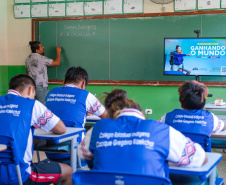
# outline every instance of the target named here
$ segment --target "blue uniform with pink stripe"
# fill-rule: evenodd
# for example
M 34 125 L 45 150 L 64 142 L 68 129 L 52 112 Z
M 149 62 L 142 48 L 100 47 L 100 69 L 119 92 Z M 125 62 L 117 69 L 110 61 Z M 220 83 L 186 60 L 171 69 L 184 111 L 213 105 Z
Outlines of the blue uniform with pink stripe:
M 90 142 L 89 150 L 92 152 L 94 160 L 93 162 L 94 166 L 94 169 L 100 170 L 111 171 L 118 171 L 131 173 L 144 174 L 150 174 L 158 176 L 168 176 L 168 165 L 167 158 L 169 154 L 169 126 L 160 123 L 154 120 L 144 120 L 136 116 L 130 115 L 121 115 L 116 120 L 110 119 L 103 119 L 99 121 L 94 125 Z
M 82 89 L 77 88 L 75 85 L 71 84 L 66 84 L 65 87 L 57 87 L 52 89 L 48 94 L 46 98 L 46 107 L 49 109 L 61 119 L 64 123 L 66 127 L 69 127 L 84 128 L 85 123 L 86 121 L 87 111 L 89 111 L 94 114 L 98 116 L 102 114 L 105 110 L 102 104 L 98 101 L 96 97 L 87 91 Z M 64 154 L 46 153 L 47 157 L 50 159 L 59 161 L 66 160 L 71 156 L 67 154 Z M 81 140 L 81 135 L 78 139 L 78 141 Z
M 176 109 L 171 112 L 167 113 L 165 117 L 165 123 L 166 123 L 171 126 L 177 130 L 181 131 L 179 132 L 197 133 L 204 134 L 210 136 L 211 132 L 213 131 L 214 123 L 214 119 L 213 114 L 207 111 L 203 110 L 190 110 Z
M 46 98 L 46 107 L 52 111 L 55 114 L 64 122 L 65 126 L 70 127 L 83 128 L 85 120 L 87 115 L 86 100 L 89 92 L 85 90 L 74 87 L 56 87 L 51 90 L 48 94 Z
M 25 161 L 29 158 L 26 154 L 28 142 L 29 134 L 34 131 L 31 125 L 32 113 L 35 100 L 30 100 L 32 99 L 25 98 L 11 94 L 9 94 L 0 97 L 0 118 L 1 122 L 0 127 L 0 135 L 8 136 L 14 139 L 19 149 L 17 155 L 18 156 L 22 179 L 23 182 L 29 178 L 31 171 L 30 165 L 32 161 Z M 14 165 L 0 165 L 0 184 L 9 184 L 10 181 L 12 184 L 17 182 L 16 170 Z

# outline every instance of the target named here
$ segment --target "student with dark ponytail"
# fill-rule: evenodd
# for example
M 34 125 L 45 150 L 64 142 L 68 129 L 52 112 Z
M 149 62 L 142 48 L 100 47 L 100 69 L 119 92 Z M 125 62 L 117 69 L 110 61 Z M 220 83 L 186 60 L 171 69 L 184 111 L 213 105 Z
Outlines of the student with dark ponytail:
M 25 62 L 26 70 L 28 75 L 34 79 L 36 83 L 36 96 L 35 98 L 44 104 L 45 104 L 45 99 L 48 92 L 48 83 L 47 66 L 59 66 L 61 61 L 61 54 L 60 56 L 61 51 L 61 47 L 57 46 L 56 49 L 56 56 L 55 60 L 48 58 L 44 56 L 44 48 L 42 44 L 38 41 L 30 41 L 29 44 L 32 52 L 27 58 Z
M 93 168 L 97 170 L 112 171 L 141 174 L 146 174 L 164 177 L 168 177 L 168 161 L 174 162 L 178 165 L 185 165 L 188 167 L 201 167 L 207 160 L 205 153 L 201 146 L 187 138 L 178 131 L 168 125 L 152 120 L 146 120 L 139 105 L 135 101 L 128 99 L 125 90 L 117 89 L 109 93 L 108 92 L 104 103 L 105 107 L 108 112 L 108 119 L 103 119 L 99 121 L 87 132 L 86 136 L 78 148 L 78 154 L 80 158 L 94 161 L 93 162 Z M 186 151 L 192 151 L 189 153 Z
M 166 123 L 178 130 L 182 132 L 195 133 L 204 134 L 210 136 L 212 132 L 218 132 L 226 129 L 226 127 L 223 121 L 218 119 L 214 114 L 208 111 L 203 110 L 208 94 L 208 90 L 206 86 L 202 83 L 192 80 L 194 81 L 187 81 L 182 85 L 178 88 L 179 98 L 180 103 L 182 109 L 174 109 L 173 111 L 166 114 L 161 118 L 161 122 Z

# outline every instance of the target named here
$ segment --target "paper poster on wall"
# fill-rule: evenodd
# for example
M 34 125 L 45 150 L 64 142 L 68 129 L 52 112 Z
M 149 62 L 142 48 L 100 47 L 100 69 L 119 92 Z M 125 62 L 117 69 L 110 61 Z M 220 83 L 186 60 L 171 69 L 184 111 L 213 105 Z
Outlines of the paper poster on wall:
M 175 0 L 175 11 L 179 11 L 190 10 L 196 10 L 196 0 Z
M 221 0 L 221 8 L 226 8 L 226 0 Z
M 30 5 L 14 5 L 14 14 L 15 18 L 28 18 L 32 17 L 30 15 Z
M 220 0 L 198 0 L 198 10 L 213 9 L 219 9 L 220 7 Z
M 66 8 L 66 15 L 69 16 L 73 16 L 84 15 L 84 8 L 83 10 L 84 3 L 82 2 L 74 2 L 72 3 L 67 3 Z
M 30 0 L 15 0 L 15 3 L 30 3 Z
M 36 5 L 32 5 L 31 8 L 31 17 L 45 17 L 49 16 L 47 14 L 47 4 L 34 4 Z
M 50 5 L 49 3 L 49 16 L 52 17 L 65 16 L 65 3 L 54 3 L 56 4 L 51 3 Z
M 104 14 L 122 14 L 122 0 L 107 0 L 109 1 L 105 1 L 104 4 Z
M 124 0 L 124 13 L 143 13 L 143 0 Z
M 47 0 L 31 0 L 32 3 L 45 2 L 49 1 Z
M 103 2 L 101 1 L 97 2 L 86 2 L 84 3 L 85 11 L 85 15 L 99 15 L 103 14 Z

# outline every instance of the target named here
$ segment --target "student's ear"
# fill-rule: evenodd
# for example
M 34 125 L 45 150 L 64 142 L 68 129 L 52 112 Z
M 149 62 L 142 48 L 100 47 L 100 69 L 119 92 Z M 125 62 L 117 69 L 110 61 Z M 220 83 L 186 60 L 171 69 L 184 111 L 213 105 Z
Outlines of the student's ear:
M 84 79 L 81 84 L 81 89 L 85 90 L 86 86 L 86 81 Z
M 183 109 L 181 101 L 179 101 L 182 109 Z
M 35 89 L 35 87 L 33 86 L 29 86 L 27 89 L 27 94 L 30 99 L 34 99 L 35 97 L 35 92 L 36 94 Z

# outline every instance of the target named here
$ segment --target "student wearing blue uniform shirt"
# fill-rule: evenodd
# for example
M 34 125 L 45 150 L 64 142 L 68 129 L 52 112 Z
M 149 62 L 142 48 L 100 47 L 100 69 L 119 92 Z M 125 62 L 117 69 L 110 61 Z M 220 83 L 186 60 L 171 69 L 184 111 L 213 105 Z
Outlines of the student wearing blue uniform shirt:
M 22 179 L 24 185 L 36 185 L 40 184 L 45 185 L 62 181 L 62 185 L 68 185 L 72 183 L 71 179 L 72 173 L 71 167 L 65 164 L 53 162 L 46 162 L 32 163 L 33 147 L 32 145 L 34 128 L 40 128 L 48 132 L 51 131 L 56 134 L 62 134 L 66 132 L 66 128 L 62 121 L 49 110 L 41 103 L 34 99 L 36 86 L 35 81 L 27 75 L 24 74 L 20 74 L 13 77 L 10 81 L 8 94 L 0 97 L 0 135 L 12 137 L 15 141 L 18 148 L 18 156 Z M 17 178 L 14 165 L 8 165 L 0 164 L 0 185 L 9 184 L 16 184 Z
M 128 99 L 125 91 L 123 90 L 117 89 L 107 95 L 105 102 L 105 106 L 108 113 L 108 119 L 103 119 L 99 121 L 87 132 L 86 136 L 78 148 L 78 154 L 80 158 L 94 161 L 93 162 L 93 168 L 97 170 L 114 171 L 141 174 L 146 174 L 164 177 L 168 177 L 168 160 L 179 165 L 190 167 L 201 167 L 207 160 L 205 153 L 200 145 L 192 142 L 192 141 L 173 128 L 154 120 L 145 120 L 144 116 L 139 105 L 132 100 Z
M 56 87 L 51 90 L 48 94 L 46 100 L 46 105 L 48 109 L 49 109 L 61 119 L 67 127 L 84 128 L 86 121 L 87 112 L 93 114 L 102 118 L 105 118 L 107 114 L 105 108 L 94 95 L 87 91 L 85 89 L 88 83 L 88 74 L 84 68 L 78 67 L 70 67 L 65 74 L 64 87 Z M 66 161 L 70 159 L 70 155 L 64 154 L 59 154 L 47 153 L 47 157 L 51 160 L 58 161 Z
M 192 81 L 187 81 L 182 85 L 178 88 L 179 98 L 180 103 L 182 109 L 174 109 L 173 111 L 166 114 L 162 117 L 160 121 L 168 124 L 181 132 L 195 133 L 204 134 L 210 136 L 212 132 L 218 132 L 226 129 L 226 127 L 223 121 L 218 119 L 214 114 L 210 112 L 203 109 L 208 95 L 208 91 L 207 87 L 203 84 L 194 80 Z

